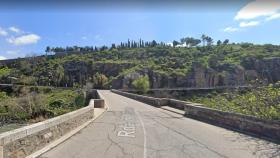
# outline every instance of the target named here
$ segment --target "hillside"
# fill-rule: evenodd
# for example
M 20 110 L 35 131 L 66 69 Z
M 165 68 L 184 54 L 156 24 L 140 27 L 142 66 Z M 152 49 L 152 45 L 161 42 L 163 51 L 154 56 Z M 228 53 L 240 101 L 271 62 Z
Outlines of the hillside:
M 136 47 L 129 48 L 123 47 L 115 47 L 91 50 L 84 52 L 65 53 L 54 55 L 24 58 L 12 60 L 0 61 L 0 83 L 15 83 L 29 85 L 54 86 L 70 87 L 75 86 L 88 85 L 97 88 L 132 88 L 132 81 L 141 76 L 148 75 L 150 82 L 151 88 L 180 87 L 207 87 L 229 85 L 246 85 L 253 82 L 257 79 L 265 84 L 270 83 L 274 83 L 280 80 L 280 46 L 272 45 L 255 45 L 248 43 L 243 43 L 239 44 L 223 44 L 217 45 L 201 46 L 186 48 L 173 47 L 164 45 L 153 45 L 146 47 Z

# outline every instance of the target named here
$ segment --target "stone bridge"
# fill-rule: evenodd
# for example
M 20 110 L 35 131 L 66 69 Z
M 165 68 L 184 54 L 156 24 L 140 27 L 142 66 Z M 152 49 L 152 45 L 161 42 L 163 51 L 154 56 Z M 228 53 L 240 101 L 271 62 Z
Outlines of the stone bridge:
M 279 132 L 279 122 L 267 122 L 263 123 L 262 120 L 257 120 L 255 126 L 261 127 L 262 131 L 270 133 L 272 137 L 264 135 L 267 140 L 240 133 L 218 126 L 199 121 L 187 116 L 192 116 L 199 115 L 203 110 L 204 114 L 215 117 L 224 118 L 223 114 L 216 111 L 209 112 L 210 109 L 199 109 L 199 105 L 195 105 L 174 100 L 169 100 L 125 94 L 119 91 L 102 90 L 98 91 L 100 99 L 105 101 L 105 107 L 106 111 L 100 116 L 89 122 L 83 119 L 74 120 L 84 127 L 79 129 L 63 141 L 57 142 L 51 140 L 47 145 L 34 153 L 32 153 L 27 157 L 56 158 L 148 158 L 221 158 L 242 158 L 261 157 L 276 158 L 280 157 L 280 145 L 276 143 L 280 141 Z M 19 154 L 23 149 L 28 148 L 33 143 L 26 140 L 23 136 L 13 137 L 8 140 L 13 143 L 5 147 L 5 137 L 1 133 L 0 140 L 2 151 L 6 152 L 1 158 L 11 157 L 24 157 Z M 239 124 L 246 123 L 247 126 L 252 125 L 249 118 L 240 116 L 242 119 L 239 120 Z M 53 137 L 52 132 L 43 132 L 42 139 L 49 139 Z M 47 126 L 51 129 L 62 128 L 57 124 Z M 228 120 L 232 120 L 239 116 L 229 114 Z M 18 148 L 19 153 L 13 155 L 8 153 Z M 67 123 L 63 125 L 71 125 L 71 121 Z M 225 119 L 219 123 L 227 122 Z M 172 103 L 175 106 L 167 106 Z M 186 104 L 182 110 L 182 104 Z M 247 128 L 242 126 L 245 132 Z M 36 131 L 42 132 L 41 128 Z M 70 131 L 77 129 L 74 127 Z M 268 129 L 273 131 L 264 131 Z

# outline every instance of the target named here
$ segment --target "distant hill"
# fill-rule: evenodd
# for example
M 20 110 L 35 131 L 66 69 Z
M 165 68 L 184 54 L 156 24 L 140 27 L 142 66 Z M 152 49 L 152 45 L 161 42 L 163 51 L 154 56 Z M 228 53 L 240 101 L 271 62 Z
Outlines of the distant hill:
M 224 44 L 203 46 L 185 47 L 175 47 L 159 44 L 153 45 L 152 42 L 150 46 L 144 47 L 137 47 L 137 43 L 134 47 L 129 48 L 125 47 L 116 47 L 97 49 L 91 48 L 83 52 L 72 50 L 72 53 L 65 52 L 61 54 L 47 56 L 33 57 L 0 61 L 0 83 L 14 83 L 30 85 L 65 86 L 79 86 L 84 85 L 93 86 L 99 88 L 132 88 L 132 81 L 141 76 L 148 75 L 150 82 L 151 88 L 180 87 L 207 87 L 229 85 L 246 85 L 250 83 L 256 82 L 256 79 L 263 84 L 272 83 L 280 80 L 280 46 L 267 44 L 265 45 L 256 45 L 247 43 L 237 44 Z

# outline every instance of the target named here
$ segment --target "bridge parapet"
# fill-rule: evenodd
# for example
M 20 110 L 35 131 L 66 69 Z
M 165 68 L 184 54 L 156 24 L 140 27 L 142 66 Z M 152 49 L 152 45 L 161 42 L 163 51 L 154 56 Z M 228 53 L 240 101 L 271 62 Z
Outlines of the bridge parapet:
M 88 106 L 77 110 L 54 118 L 41 122 L 24 127 L 11 131 L 0 134 L 0 158 L 13 158 L 34 157 L 38 156 L 44 152 L 52 148 L 56 145 L 62 142 L 73 135 L 81 129 L 87 125 L 95 118 L 104 111 L 99 111 L 95 108 L 104 108 L 104 99 L 91 99 Z
M 222 111 L 215 109 L 205 107 L 201 104 L 166 98 L 156 98 L 144 96 L 116 90 L 112 90 L 112 92 L 134 99 L 157 107 L 164 106 L 169 106 L 175 108 L 180 109 L 185 111 L 185 116 L 216 125 L 248 134 L 254 136 L 261 137 L 274 142 L 280 143 L 280 121 L 266 120 L 262 119 L 251 116 L 235 113 Z

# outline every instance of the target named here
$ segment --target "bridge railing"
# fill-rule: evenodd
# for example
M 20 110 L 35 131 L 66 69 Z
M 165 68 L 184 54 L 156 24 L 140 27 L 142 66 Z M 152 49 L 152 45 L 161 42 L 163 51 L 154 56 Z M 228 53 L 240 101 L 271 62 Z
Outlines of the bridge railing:
M 148 90 L 151 91 L 171 91 L 175 90 L 173 91 L 180 90 L 207 90 L 224 89 L 235 89 L 242 88 L 240 89 L 245 88 L 253 88 L 256 86 L 248 85 L 229 85 L 227 86 L 222 86 L 206 87 L 183 87 L 167 88 L 152 88 Z M 138 90 L 132 89 L 120 89 L 118 90 L 125 91 L 131 91 L 133 92 Z
M 260 119 L 253 116 L 243 115 L 243 114 L 221 111 L 216 109 L 208 108 L 207 107 L 197 103 L 187 102 L 179 100 L 166 98 L 157 98 L 144 96 L 117 90 L 112 90 L 112 92 L 134 99 L 151 105 L 159 107 L 164 106 L 169 106 L 175 108 L 180 109 L 185 111 L 185 116 L 206 122 L 223 127 L 234 130 L 242 132 L 250 135 L 262 137 L 275 142 L 280 143 L 280 122 L 278 121 Z

